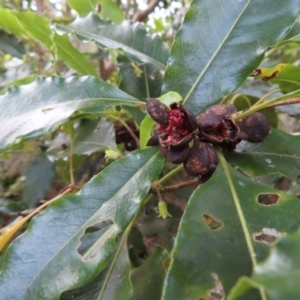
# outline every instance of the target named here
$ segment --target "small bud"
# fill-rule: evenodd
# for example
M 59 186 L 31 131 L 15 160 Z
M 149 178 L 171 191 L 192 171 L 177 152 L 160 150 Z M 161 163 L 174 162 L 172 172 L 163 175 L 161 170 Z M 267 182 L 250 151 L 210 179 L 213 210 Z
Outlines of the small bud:
M 106 150 L 105 153 L 105 158 L 107 162 L 110 160 L 116 160 L 122 157 L 122 155 L 117 151 L 113 150 L 109 149 L 111 150 Z
M 238 125 L 240 129 L 239 136 L 237 136 L 241 139 L 246 140 L 253 143 L 258 143 L 263 141 L 268 135 L 270 131 L 270 127 L 267 120 L 263 114 L 256 112 L 251 115 L 246 117 L 239 122 L 238 121 Z
M 166 219 L 167 217 L 171 217 L 171 216 L 168 211 L 167 206 L 165 201 L 159 201 L 158 204 L 158 210 L 159 214 L 158 217 L 162 217 L 162 219 Z

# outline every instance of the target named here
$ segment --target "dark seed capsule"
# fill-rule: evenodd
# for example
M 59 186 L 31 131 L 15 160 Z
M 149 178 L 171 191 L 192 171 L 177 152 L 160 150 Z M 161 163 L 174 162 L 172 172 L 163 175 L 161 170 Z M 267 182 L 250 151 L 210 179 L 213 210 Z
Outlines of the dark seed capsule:
M 161 132 L 157 132 L 156 134 L 149 139 L 146 145 L 147 146 L 158 146 L 159 144 L 159 137 L 162 133 Z
M 190 150 L 187 159 L 184 163 L 184 168 L 189 175 L 194 176 L 204 175 L 209 173 L 213 173 L 217 166 L 218 162 L 218 158 L 216 153 L 212 145 L 195 140 L 193 147 Z
M 161 144 L 159 148 L 161 153 L 164 157 L 165 157 L 167 161 L 172 163 L 175 164 L 179 164 L 183 162 L 187 159 L 189 152 L 189 147 L 187 146 L 179 147 L 175 148 L 171 146 L 165 147 L 164 148 Z
M 205 132 L 201 131 L 199 132 L 199 136 L 203 138 L 201 139 L 206 142 L 213 143 L 221 143 L 225 141 L 234 141 L 236 140 L 238 136 L 239 130 L 235 123 L 232 119 L 225 119 L 220 123 L 212 129 Z
M 263 141 L 268 135 L 270 131 L 270 127 L 266 118 L 262 114 L 257 112 L 241 120 L 238 124 L 240 130 L 239 134 L 239 138 L 254 143 L 258 143 Z
M 185 107 L 185 111 L 188 117 L 190 123 L 194 131 L 198 128 L 197 121 L 195 116 L 191 111 L 186 108 Z
M 201 114 L 196 118 L 198 126 L 201 131 L 205 131 L 210 130 L 217 126 L 224 120 L 230 117 L 236 110 L 235 106 L 231 104 L 220 104 L 209 107 L 205 112 Z
M 146 99 L 146 109 L 149 114 L 154 121 L 164 126 L 167 126 L 169 117 L 168 116 L 168 112 L 169 110 L 167 106 L 165 105 L 160 101 L 156 99 L 151 98 L 147 98 L 149 99 Z

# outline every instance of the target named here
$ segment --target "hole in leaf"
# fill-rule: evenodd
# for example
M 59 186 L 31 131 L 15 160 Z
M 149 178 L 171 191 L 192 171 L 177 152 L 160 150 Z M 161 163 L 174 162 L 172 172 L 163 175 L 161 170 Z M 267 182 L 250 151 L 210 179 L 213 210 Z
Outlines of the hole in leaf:
M 284 234 L 275 230 L 277 229 L 263 228 L 262 232 L 254 233 L 253 234 L 254 240 L 268 245 L 272 245 L 277 239 L 283 235 Z
M 225 292 L 223 286 L 216 273 L 212 273 L 211 276 L 213 277 L 215 286 L 214 289 L 208 291 L 209 299 L 220 300 L 225 300 Z
M 211 216 L 207 214 L 203 214 L 203 219 L 204 217 L 205 222 L 211 230 L 216 230 L 220 229 L 223 225 L 222 222 L 219 221 L 215 219 Z
M 267 193 L 265 194 L 259 194 L 257 199 L 258 203 L 266 206 L 273 205 L 277 204 L 279 200 L 280 196 L 281 195 L 275 194 Z
M 86 228 L 83 236 L 81 236 L 80 241 L 81 242 L 77 250 L 80 255 L 84 258 L 84 260 L 92 259 L 99 254 L 100 249 L 109 239 L 114 238 L 117 232 L 116 226 L 112 219 L 107 219 L 98 222 Z

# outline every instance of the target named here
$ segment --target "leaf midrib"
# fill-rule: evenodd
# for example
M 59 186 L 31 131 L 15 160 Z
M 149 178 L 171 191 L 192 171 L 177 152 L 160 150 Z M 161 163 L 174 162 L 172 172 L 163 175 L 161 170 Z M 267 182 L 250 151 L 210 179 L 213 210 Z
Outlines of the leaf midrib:
M 295 80 L 285 79 L 280 78 L 276 78 L 272 80 L 274 81 L 278 81 L 278 83 L 289 83 L 293 84 L 297 86 L 300 86 L 300 82 L 294 81 Z
M 235 27 L 235 26 L 240 19 L 244 12 L 247 8 L 251 0 L 248 0 L 244 7 L 238 16 L 228 32 L 225 36 L 220 44 L 202 71 L 199 75 L 195 82 L 192 86 L 190 90 L 186 96 L 183 101 L 183 104 L 187 101 L 198 85 L 200 81 L 203 77 L 206 72 L 218 54 L 230 35 Z
M 42 272 L 48 265 L 61 251 L 74 237 L 76 235 L 77 235 L 80 230 L 86 227 L 91 219 L 97 215 L 102 208 L 105 203 L 106 203 L 117 196 L 132 180 L 134 178 L 135 178 L 138 173 L 149 164 L 150 164 L 159 153 L 157 151 L 143 166 L 143 167 L 139 169 L 135 172 L 133 176 L 130 177 L 130 180 L 127 181 L 126 184 L 122 185 L 122 186 L 112 197 L 102 204 L 101 208 L 94 213 L 81 227 L 77 229 L 75 233 L 71 235 L 69 239 L 67 239 L 65 243 L 54 253 L 54 255 L 49 258 L 44 265 L 40 270 L 32 279 L 27 285 L 25 290 L 25 294 L 27 293 L 28 289 L 28 288 L 32 283 Z M 119 227 L 116 223 L 113 224 L 115 224 Z
M 94 101 L 98 101 L 96 100 L 103 101 L 111 101 L 122 102 L 122 101 L 126 102 L 124 105 L 128 103 L 132 103 L 134 105 L 133 106 L 138 103 L 145 105 L 145 103 L 141 101 L 137 100 L 132 100 L 116 98 L 86 98 L 88 99 L 84 99 L 72 100 L 57 104 L 52 105 L 52 108 L 49 103 L 49 106 L 45 106 L 47 105 L 34 109 L 36 110 L 32 110 L 22 113 L 24 114 L 18 114 L 17 118 L 18 117 L 19 118 L 22 116 L 29 114 L 34 113 L 38 110 L 39 112 L 41 109 L 43 113 L 47 114 L 48 111 L 45 110 L 48 110 L 49 110 L 49 112 L 53 111 L 55 109 L 60 108 L 70 103 L 74 103 L 78 104 L 79 102 Z M 80 110 L 86 108 L 84 107 L 78 107 L 80 108 L 76 108 L 76 110 Z M 16 116 L 12 116 L 7 119 L 10 119 Z M 44 113 L 43 111 L 44 109 L 45 111 Z
M 296 159 L 300 159 L 300 157 L 297 157 L 284 154 L 273 153 L 263 152 L 249 152 L 243 151 L 245 152 L 236 152 L 236 154 L 248 154 L 261 155 L 259 156 L 263 155 L 274 156 L 284 157 Z

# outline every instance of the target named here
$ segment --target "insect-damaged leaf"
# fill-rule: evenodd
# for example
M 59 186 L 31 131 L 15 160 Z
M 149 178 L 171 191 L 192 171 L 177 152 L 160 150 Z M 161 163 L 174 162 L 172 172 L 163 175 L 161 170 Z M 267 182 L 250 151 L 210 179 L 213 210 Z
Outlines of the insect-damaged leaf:
M 68 33 L 74 31 L 76 35 L 81 41 L 94 40 L 100 48 L 117 49 L 123 49 L 127 56 L 131 59 L 139 63 L 144 62 L 151 63 L 161 70 L 164 70 L 166 66 L 169 54 L 169 50 L 166 43 L 165 44 L 159 36 L 151 36 L 140 23 L 133 24 L 127 21 L 124 21 L 119 24 L 114 24 L 111 22 L 100 19 L 98 15 L 92 13 L 85 17 L 79 17 L 72 23 L 66 26 L 64 25 L 57 25 L 57 29 L 63 30 Z
M 130 299 L 132 292 L 132 286 L 130 280 L 130 261 L 128 256 L 128 252 L 126 242 L 122 248 L 119 256 L 117 260 L 113 271 L 108 281 L 103 297 L 103 299 L 107 300 L 126 299 Z M 107 274 L 107 270 L 109 267 L 109 263 L 108 266 L 96 277 L 85 285 L 70 291 L 65 292 L 61 295 L 60 300 L 84 300 L 82 299 L 91 300 L 98 300 L 99 294 L 106 276 Z
M 198 187 L 192 195 L 187 206 L 181 222 L 172 254 L 171 263 L 164 287 L 163 300 L 183 299 L 192 300 L 201 298 L 210 290 L 214 288 L 214 280 L 211 274 L 215 272 L 223 286 L 226 295 L 239 277 L 243 275 L 250 275 L 252 271 L 252 265 L 250 253 L 246 241 L 246 237 L 241 225 L 241 221 L 228 183 L 229 177 L 232 179 L 242 211 L 258 261 L 265 259 L 270 249 L 269 245 L 254 239 L 264 228 L 275 229 L 279 232 L 293 232 L 300 226 L 300 217 L 298 213 L 300 207 L 300 203 L 298 199 L 283 192 L 254 182 L 228 166 L 230 172 L 227 178 L 220 164 L 210 180 Z M 258 195 L 271 193 L 281 195 L 277 204 L 267 205 L 258 202 Z M 254 299 L 259 299 L 259 295 L 254 295 Z
M 298 230 L 297 232 L 282 237 L 273 247 L 267 260 L 254 268 L 254 272 L 251 278 L 247 277 L 241 277 L 228 296 L 228 300 L 241 299 L 241 296 L 248 290 L 252 288 L 263 288 L 268 296 L 268 299 L 272 300 L 293 299 L 300 299 L 300 293 L 299 283 L 300 275 L 299 255 L 300 251 L 300 234 Z
M 156 150 L 158 149 L 152 148 L 136 151 L 124 158 L 113 163 L 96 176 L 77 194 L 66 196 L 55 202 L 43 213 L 33 219 L 27 231 L 10 246 L 3 261 L 0 277 L 0 293 L 2 298 L 15 300 L 24 299 L 58 299 L 62 292 L 84 284 L 91 280 L 105 267 L 114 251 L 116 235 L 123 230 L 131 220 L 141 201 L 147 194 L 153 181 L 157 178 L 165 161 Z M 87 228 L 107 219 L 112 219 L 105 228 L 105 233 L 100 236 L 82 256 L 79 253 L 80 239 Z

